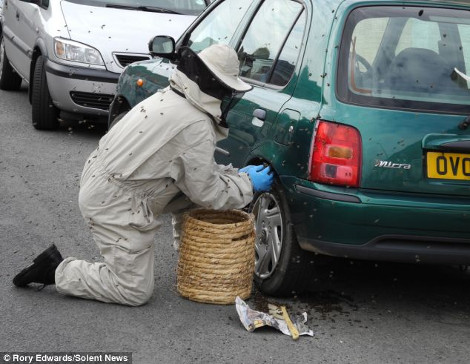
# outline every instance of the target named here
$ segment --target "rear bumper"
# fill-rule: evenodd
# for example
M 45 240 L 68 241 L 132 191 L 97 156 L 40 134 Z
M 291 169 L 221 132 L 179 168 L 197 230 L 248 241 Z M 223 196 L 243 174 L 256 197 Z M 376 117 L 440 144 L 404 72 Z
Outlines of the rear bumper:
M 382 235 L 362 245 L 357 246 L 355 245 L 339 244 L 303 237 L 299 239 L 299 243 L 303 249 L 321 254 L 347 258 L 368 260 L 387 261 L 410 263 L 422 263 L 445 264 L 470 265 L 470 239 L 453 239 L 440 237 L 424 236 L 394 235 Z
M 290 203 L 291 216 L 300 246 L 306 250 L 328 255 L 358 259 L 404 262 L 413 262 L 451 264 L 470 264 L 470 198 L 459 198 L 451 199 L 442 197 L 401 195 L 387 195 L 343 188 L 332 188 L 289 177 L 281 179 L 287 190 L 287 196 Z

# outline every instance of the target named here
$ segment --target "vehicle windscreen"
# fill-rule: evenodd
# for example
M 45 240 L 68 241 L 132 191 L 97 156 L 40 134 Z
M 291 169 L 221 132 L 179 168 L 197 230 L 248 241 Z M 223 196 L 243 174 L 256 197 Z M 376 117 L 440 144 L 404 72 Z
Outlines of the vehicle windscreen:
M 347 103 L 378 107 L 453 113 L 470 113 L 470 12 L 463 10 L 421 7 L 390 7 L 376 6 L 359 8 L 352 11 L 346 22 L 340 47 L 336 90 L 339 99 Z
M 198 15 L 204 10 L 207 5 L 205 0 L 129 0 L 67 0 L 67 1 L 85 5 L 105 7 L 133 10 L 158 12 L 188 15 Z

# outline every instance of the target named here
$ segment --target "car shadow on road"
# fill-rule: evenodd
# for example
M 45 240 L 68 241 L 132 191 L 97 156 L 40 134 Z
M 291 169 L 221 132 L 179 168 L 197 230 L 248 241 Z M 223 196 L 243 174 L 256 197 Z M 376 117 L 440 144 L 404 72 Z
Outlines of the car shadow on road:
M 282 298 L 265 296 L 256 289 L 251 300 L 254 309 L 265 311 L 268 303 L 283 303 L 294 313 L 307 312 L 309 316 L 331 321 L 333 317 L 353 317 L 355 311 L 368 311 L 374 316 L 380 316 L 384 313 L 416 311 L 421 310 L 425 312 L 446 312 L 470 317 L 470 270 L 465 267 L 451 266 L 396 263 L 360 261 L 336 258 L 331 260 L 328 266 L 318 272 L 318 277 L 312 277 L 307 290 L 297 295 L 294 291 L 292 296 Z

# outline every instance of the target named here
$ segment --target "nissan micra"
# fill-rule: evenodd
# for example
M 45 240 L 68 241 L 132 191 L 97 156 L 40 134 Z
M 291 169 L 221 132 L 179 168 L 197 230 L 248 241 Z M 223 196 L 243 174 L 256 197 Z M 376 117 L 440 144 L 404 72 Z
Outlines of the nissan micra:
M 268 163 L 275 172 L 277 181 L 270 192 L 258 194 L 250 208 L 256 218 L 256 258 L 255 279 L 262 291 L 268 294 L 287 294 L 314 279 L 316 262 L 324 255 L 359 259 L 419 263 L 470 264 L 470 3 L 461 1 L 258 0 L 219 0 L 212 4 L 178 40 L 174 48 L 188 46 L 197 52 L 213 43 L 227 43 L 238 52 L 242 79 L 254 86 L 228 114 L 229 137 L 218 144 L 217 161 L 240 167 L 249 164 Z M 133 106 L 167 84 L 167 77 L 175 66 L 169 60 L 175 52 L 169 41 L 167 54 L 156 48 L 164 39 L 157 36 L 151 46 L 159 58 L 130 65 L 120 77 L 117 93 L 111 107 L 110 122 L 120 117 Z

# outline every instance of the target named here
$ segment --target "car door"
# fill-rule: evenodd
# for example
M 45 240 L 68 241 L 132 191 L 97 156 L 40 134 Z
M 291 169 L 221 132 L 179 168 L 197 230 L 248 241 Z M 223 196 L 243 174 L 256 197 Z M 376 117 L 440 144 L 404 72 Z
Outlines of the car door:
M 305 27 L 305 21 L 306 13 L 301 2 L 289 0 L 267 0 L 262 3 L 250 24 L 238 42 L 237 50 L 240 62 L 240 74 L 243 79 L 253 85 L 253 90 L 246 93 L 243 97 L 229 113 L 227 119 L 229 127 L 229 134 L 228 138 L 219 142 L 218 147 L 222 149 L 222 153 L 218 153 L 217 161 L 221 163 L 231 163 L 235 166 L 242 166 L 247 162 L 253 150 L 261 146 L 272 132 L 279 113 L 285 103 L 290 99 L 294 89 L 295 82 L 290 82 L 294 75 L 294 70 L 298 59 Z M 273 155 L 264 155 L 264 159 L 273 160 Z M 290 114 L 295 118 L 296 112 Z
M 38 18 L 39 6 L 35 4 L 19 0 L 8 0 L 5 2 L 4 25 L 5 50 L 8 57 L 17 72 L 24 78 L 29 81 L 30 66 L 33 49 L 37 35 L 37 28 L 36 19 Z
M 2 35 L 4 42 L 5 51 L 8 58 L 13 64 L 16 69 L 17 59 L 22 56 L 18 47 L 12 42 L 14 35 L 18 28 L 16 17 L 17 7 L 19 0 L 5 0 L 3 7 L 3 31 Z

